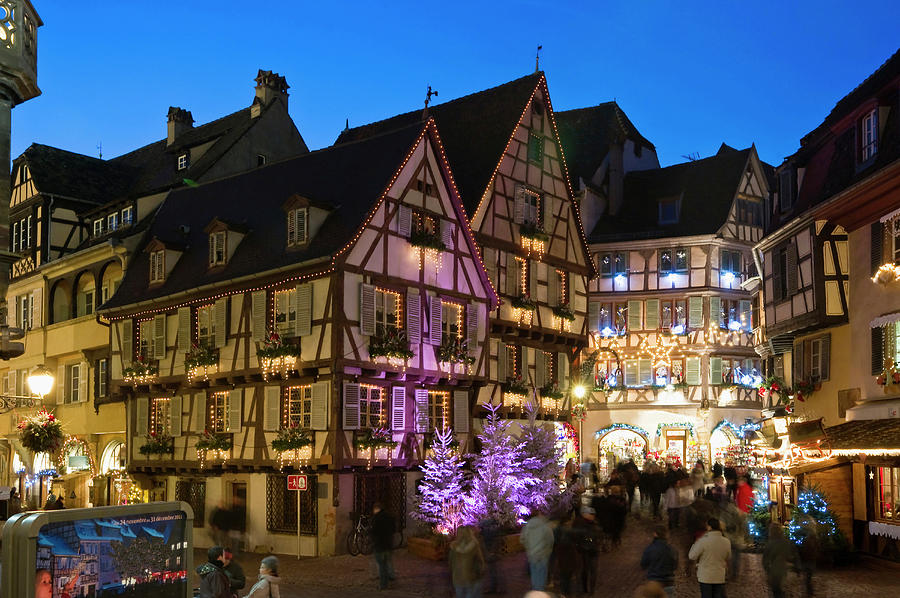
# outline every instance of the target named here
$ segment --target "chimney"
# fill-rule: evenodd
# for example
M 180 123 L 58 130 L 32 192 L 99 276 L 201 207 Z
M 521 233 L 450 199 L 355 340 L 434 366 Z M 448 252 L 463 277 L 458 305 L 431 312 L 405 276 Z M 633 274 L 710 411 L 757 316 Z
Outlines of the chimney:
M 253 105 L 256 109 L 253 115 L 254 117 L 258 115 L 262 108 L 268 106 L 274 99 L 279 98 L 284 102 L 285 108 L 287 108 L 289 87 L 285 78 L 276 73 L 260 69 L 256 78 L 255 97 Z
M 167 120 L 168 124 L 167 129 L 167 147 L 172 146 L 179 137 L 186 131 L 193 127 L 193 119 L 190 111 L 184 110 L 179 107 L 170 107 L 168 111 Z

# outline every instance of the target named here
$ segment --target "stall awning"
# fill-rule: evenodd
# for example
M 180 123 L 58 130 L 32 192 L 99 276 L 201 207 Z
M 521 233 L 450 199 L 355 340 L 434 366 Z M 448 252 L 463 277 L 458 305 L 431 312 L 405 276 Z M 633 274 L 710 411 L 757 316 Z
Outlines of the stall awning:
M 890 313 L 877 317 L 870 322 L 870 328 L 877 328 L 881 327 L 900 321 L 900 311 Z

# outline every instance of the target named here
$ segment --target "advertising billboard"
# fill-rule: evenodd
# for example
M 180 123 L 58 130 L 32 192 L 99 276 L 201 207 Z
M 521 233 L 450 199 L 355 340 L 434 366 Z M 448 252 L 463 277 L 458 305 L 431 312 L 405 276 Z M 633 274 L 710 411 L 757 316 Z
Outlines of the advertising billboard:
M 171 502 L 42 512 L 23 513 L 10 520 L 3 534 L 3 566 L 0 581 L 4 596 L 32 596 L 36 598 L 135 597 L 185 598 L 190 595 L 192 563 L 192 528 L 193 514 L 187 503 Z

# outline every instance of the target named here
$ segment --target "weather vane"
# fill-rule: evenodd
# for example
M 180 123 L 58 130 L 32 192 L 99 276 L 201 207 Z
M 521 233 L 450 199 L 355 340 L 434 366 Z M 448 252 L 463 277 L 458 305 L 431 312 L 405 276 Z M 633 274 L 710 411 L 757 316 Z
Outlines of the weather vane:
M 429 105 L 433 96 L 435 97 L 438 96 L 438 91 L 433 91 L 431 86 L 429 84 L 427 88 L 426 98 L 424 104 L 425 105 L 422 116 L 424 121 L 428 116 L 428 111 Z
M 536 73 L 540 71 L 539 63 L 540 53 L 541 49 L 542 51 L 542 45 L 540 44 L 538 45 L 537 46 L 536 56 L 535 71 Z

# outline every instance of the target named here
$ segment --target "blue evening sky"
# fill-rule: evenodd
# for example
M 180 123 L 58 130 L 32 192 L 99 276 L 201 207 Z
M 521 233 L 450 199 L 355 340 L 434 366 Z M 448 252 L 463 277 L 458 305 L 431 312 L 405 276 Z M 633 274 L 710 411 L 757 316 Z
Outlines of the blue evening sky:
M 44 94 L 13 110 L 13 157 L 34 141 L 94 156 L 101 141 L 104 157 L 113 157 L 165 136 L 167 108 L 172 104 L 192 111 L 196 123 L 204 123 L 251 104 L 256 69 L 272 69 L 288 78 L 291 116 L 312 150 L 331 144 L 349 117 L 351 127 L 422 107 L 426 85 L 434 86 L 441 102 L 532 73 L 536 44 L 543 44 L 541 65 L 547 74 L 553 107 L 558 111 L 616 100 L 642 133 L 656 145 L 663 166 L 681 161 L 684 154 L 712 155 L 722 141 L 740 148 L 755 142 L 763 159 L 776 165 L 797 149 L 800 137 L 820 123 L 835 104 L 899 48 L 900 3 L 883 1 L 667 2 L 648 0 L 610 1 L 425 2 L 387 1 L 348 2 L 186 0 L 162 3 L 143 0 L 32 0 L 45 24 L 39 31 L 39 85 Z

